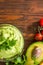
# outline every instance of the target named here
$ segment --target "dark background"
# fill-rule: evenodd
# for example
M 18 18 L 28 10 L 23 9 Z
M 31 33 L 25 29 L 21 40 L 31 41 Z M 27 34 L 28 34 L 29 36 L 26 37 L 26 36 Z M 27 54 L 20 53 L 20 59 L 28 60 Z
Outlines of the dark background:
M 24 51 L 25 53 L 25 51 L 30 44 L 31 43 L 32 43 L 34 39 L 34 35 L 37 31 L 38 23 L 37 23 L 42 17 L 43 19 L 43 0 L 0 0 L 0 23 L 8 23 L 14 25 L 20 29 L 24 37 L 25 42 L 25 46 Z M 3 65 L 3 63 L 0 63 L 0 65 Z

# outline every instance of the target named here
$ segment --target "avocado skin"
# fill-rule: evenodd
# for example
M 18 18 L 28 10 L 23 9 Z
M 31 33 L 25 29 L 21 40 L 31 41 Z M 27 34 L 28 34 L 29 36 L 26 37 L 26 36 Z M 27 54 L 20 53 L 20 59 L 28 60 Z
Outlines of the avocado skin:
M 40 42 L 35 42 L 30 45 L 26 52 L 26 55 L 27 59 L 25 63 L 25 65 L 37 65 L 41 63 L 42 60 L 43 62 L 43 42 L 42 42 L 38 41 Z M 37 46 L 42 50 L 41 54 L 38 58 L 34 59 L 32 59 L 32 52 L 35 46 Z

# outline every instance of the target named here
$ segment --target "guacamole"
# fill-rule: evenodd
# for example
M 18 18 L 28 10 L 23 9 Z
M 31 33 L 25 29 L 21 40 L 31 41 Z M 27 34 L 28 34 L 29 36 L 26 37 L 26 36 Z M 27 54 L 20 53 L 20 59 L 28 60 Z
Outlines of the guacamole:
M 21 54 L 24 46 L 24 42 L 23 37 L 21 33 L 15 26 L 8 24 L 0 24 L 0 59 L 5 59 L 10 58 L 16 55 Z

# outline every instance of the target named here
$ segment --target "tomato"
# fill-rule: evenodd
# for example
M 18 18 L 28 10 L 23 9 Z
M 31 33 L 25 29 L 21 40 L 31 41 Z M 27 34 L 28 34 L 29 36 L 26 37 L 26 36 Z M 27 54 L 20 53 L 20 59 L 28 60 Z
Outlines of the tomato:
M 35 36 L 35 40 L 37 40 L 41 41 L 42 40 L 42 36 L 41 33 L 37 33 Z
M 41 26 L 43 26 L 43 19 L 40 19 L 39 24 Z
M 42 36 L 43 34 L 43 29 L 41 32 Z

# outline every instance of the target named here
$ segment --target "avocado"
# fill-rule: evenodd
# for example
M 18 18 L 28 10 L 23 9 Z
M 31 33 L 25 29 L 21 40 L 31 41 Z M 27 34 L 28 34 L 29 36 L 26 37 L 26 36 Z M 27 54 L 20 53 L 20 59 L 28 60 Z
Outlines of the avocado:
M 15 27 L 15 26 L 8 24 L 0 24 L 0 59 L 8 59 L 13 57 L 17 55 L 21 55 L 24 45 L 24 41 L 23 37 L 21 33 L 18 29 L 18 28 Z
M 43 42 L 39 41 L 37 42 L 35 42 L 31 44 L 27 50 L 26 55 L 27 59 L 25 63 L 25 65 L 40 65 L 40 64 L 43 60 Z

